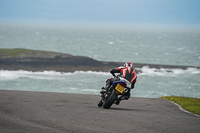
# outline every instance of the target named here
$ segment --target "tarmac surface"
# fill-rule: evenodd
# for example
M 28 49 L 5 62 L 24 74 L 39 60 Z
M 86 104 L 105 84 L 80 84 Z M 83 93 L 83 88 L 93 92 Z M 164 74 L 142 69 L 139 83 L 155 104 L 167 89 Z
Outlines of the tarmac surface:
M 109 109 L 104 109 L 97 106 L 100 96 L 94 95 L 78 94 L 60 93 L 40 92 L 5 90 L 0 90 L 0 133 L 18 133 L 16 132 L 25 133 L 80 133 L 119 133 L 124 132 L 133 133 L 159 133 L 163 132 L 170 133 L 199 133 L 200 129 L 200 117 L 182 111 L 174 104 L 164 99 L 150 98 L 138 98 L 132 97 L 127 101 L 123 101 L 118 105 L 114 105 Z

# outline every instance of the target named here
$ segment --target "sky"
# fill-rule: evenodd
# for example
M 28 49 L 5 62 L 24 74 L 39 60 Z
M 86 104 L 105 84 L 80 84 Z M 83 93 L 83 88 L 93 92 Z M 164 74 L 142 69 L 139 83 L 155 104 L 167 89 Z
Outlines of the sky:
M 188 26 L 195 26 L 200 27 L 200 0 L 0 0 L 0 23 L 10 22 L 17 23 L 29 23 L 27 22 L 36 23 L 52 23 L 75 24 L 89 24 L 118 25 L 133 25 L 164 25 L 181 26 L 179 25 Z

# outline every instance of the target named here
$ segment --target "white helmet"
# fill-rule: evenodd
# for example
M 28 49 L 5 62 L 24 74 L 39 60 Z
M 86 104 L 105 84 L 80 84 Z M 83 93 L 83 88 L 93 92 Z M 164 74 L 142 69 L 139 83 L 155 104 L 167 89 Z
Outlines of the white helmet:
M 130 62 L 126 62 L 124 65 L 124 67 L 132 67 L 132 63 Z

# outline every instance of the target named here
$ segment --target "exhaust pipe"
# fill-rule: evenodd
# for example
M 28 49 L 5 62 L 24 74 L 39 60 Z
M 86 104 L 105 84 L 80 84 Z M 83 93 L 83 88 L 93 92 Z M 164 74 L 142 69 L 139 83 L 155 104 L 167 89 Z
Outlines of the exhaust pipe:
M 126 88 L 125 87 L 124 92 L 128 92 L 128 89 Z

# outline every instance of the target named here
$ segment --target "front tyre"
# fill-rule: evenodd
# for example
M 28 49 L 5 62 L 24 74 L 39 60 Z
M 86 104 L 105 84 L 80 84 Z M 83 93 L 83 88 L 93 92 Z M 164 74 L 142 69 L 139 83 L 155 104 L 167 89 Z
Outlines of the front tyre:
M 98 104 L 98 107 L 101 107 L 103 104 L 103 102 L 101 98 Z
M 115 90 L 113 90 L 112 93 L 108 99 L 109 100 L 106 100 L 103 105 L 103 106 L 105 109 L 109 109 L 116 100 L 118 96 L 115 92 Z

